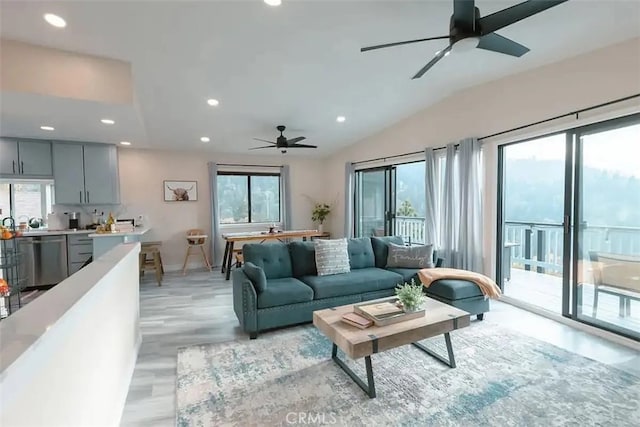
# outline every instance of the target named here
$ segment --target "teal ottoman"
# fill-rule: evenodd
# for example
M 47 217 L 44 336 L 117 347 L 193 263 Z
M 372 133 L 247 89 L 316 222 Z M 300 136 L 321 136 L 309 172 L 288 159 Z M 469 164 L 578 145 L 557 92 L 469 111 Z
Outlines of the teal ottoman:
M 466 280 L 448 279 L 442 279 L 433 282 L 429 287 L 425 288 L 425 294 L 429 297 L 453 306 L 460 309 L 468 312 L 472 315 L 476 315 L 478 320 L 483 320 L 485 312 L 490 310 L 489 300 L 485 299 L 479 287 L 474 283 Z

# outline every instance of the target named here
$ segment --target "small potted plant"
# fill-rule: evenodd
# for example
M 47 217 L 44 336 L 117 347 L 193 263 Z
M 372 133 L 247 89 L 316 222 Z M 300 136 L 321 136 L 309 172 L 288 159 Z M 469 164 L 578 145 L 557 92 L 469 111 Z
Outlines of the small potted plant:
M 416 284 L 413 278 L 410 283 L 405 282 L 403 285 L 398 285 L 395 290 L 396 295 L 405 312 L 411 312 L 420 310 L 421 306 L 425 302 L 426 298 L 423 292 L 422 284 Z
M 312 220 L 319 224 L 318 230 L 321 232 L 323 231 L 323 224 L 325 220 L 330 213 L 331 209 L 329 205 L 324 203 L 316 203 L 312 212 Z

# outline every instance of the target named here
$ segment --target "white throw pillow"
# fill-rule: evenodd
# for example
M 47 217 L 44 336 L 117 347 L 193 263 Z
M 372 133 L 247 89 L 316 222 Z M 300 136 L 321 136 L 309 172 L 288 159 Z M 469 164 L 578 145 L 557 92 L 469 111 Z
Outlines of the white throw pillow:
M 326 240 L 322 239 L 314 241 L 315 253 L 315 258 L 318 276 L 346 273 L 350 272 L 350 265 L 347 247 L 347 240 L 345 238 L 341 239 Z

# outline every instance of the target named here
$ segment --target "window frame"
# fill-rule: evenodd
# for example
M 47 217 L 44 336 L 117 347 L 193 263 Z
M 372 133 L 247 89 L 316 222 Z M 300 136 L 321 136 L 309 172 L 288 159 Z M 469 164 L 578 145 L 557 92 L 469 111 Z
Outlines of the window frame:
M 221 223 L 220 225 L 224 227 L 227 226 L 241 225 L 281 223 L 282 221 L 282 213 L 283 209 L 282 202 L 282 177 L 280 173 L 258 172 L 249 172 L 227 171 L 219 171 L 216 176 L 240 176 L 247 177 L 247 207 L 248 213 L 246 222 Z M 278 178 L 278 217 L 277 221 L 268 221 L 256 222 L 252 221 L 251 184 L 251 178 L 254 176 L 269 176 Z
M 41 213 L 40 217 L 46 222 L 49 213 L 55 204 L 55 184 L 53 180 L 39 180 L 17 179 L 1 179 L 0 183 L 9 185 L 9 214 L 3 213 L 2 217 L 10 216 L 15 219 L 17 225 L 15 194 L 15 185 L 22 184 L 40 184 Z M 50 199 L 50 205 L 47 203 Z

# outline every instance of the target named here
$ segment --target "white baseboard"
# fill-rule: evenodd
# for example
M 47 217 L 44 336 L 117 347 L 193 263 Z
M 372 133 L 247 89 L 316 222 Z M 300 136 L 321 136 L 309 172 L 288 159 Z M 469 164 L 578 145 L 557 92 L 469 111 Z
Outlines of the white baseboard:
M 640 342 L 627 338 L 606 330 L 601 329 L 591 325 L 568 318 L 556 313 L 549 311 L 528 303 L 502 295 L 500 301 L 550 319 L 574 328 L 602 338 L 615 343 L 632 349 L 636 351 L 640 351 Z

